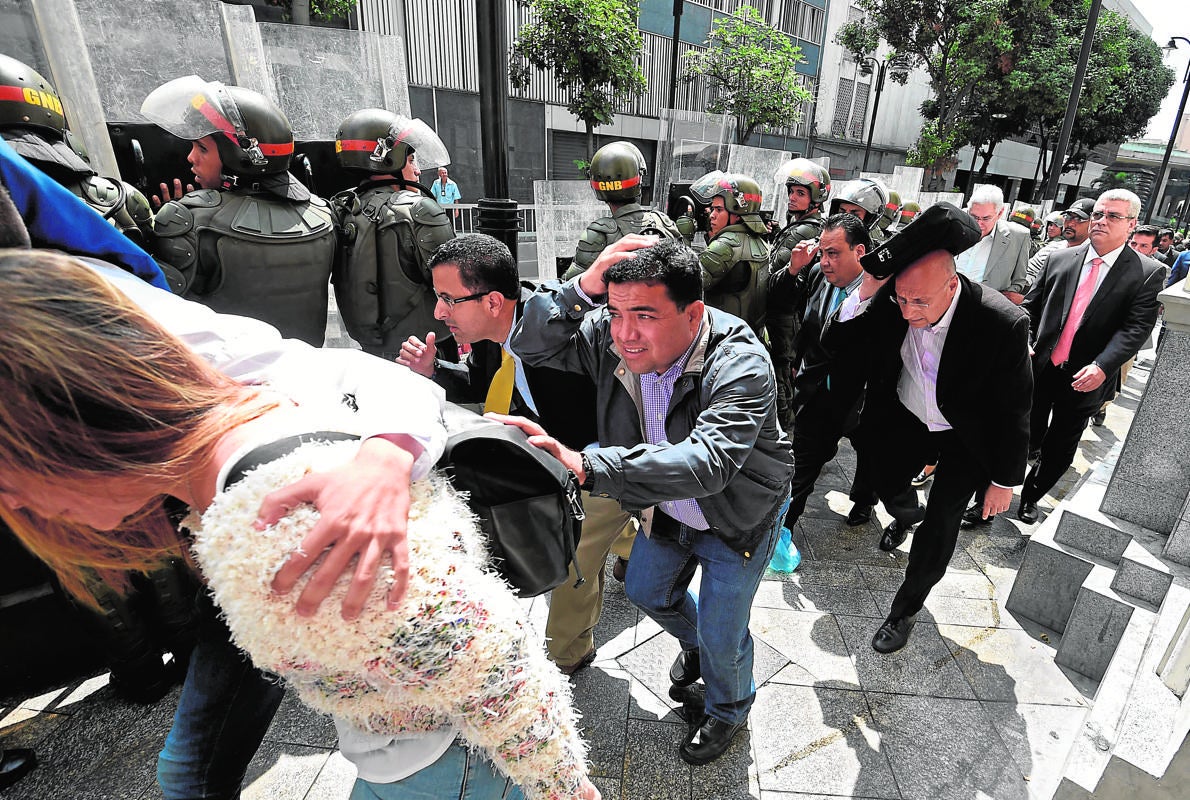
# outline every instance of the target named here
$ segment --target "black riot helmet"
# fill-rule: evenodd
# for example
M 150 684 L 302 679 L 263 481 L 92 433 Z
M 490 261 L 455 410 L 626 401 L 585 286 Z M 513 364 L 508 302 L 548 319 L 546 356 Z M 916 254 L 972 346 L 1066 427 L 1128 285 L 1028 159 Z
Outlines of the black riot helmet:
M 877 181 L 867 178 L 861 178 L 846 183 L 840 193 L 831 200 L 830 211 L 832 215 L 840 212 L 840 202 L 847 202 L 860 207 L 865 212 L 863 222 L 870 231 L 875 229 L 884 216 L 889 200 L 888 190 Z
M 0 55 L 0 134 L 23 157 L 40 164 L 54 164 L 79 174 L 91 174 L 92 170 L 87 162 L 76 153 L 67 140 L 69 132 L 61 99 L 52 84 L 36 70 L 6 55 Z
M 590 183 L 598 198 L 603 201 L 622 204 L 638 201 L 642 193 L 642 181 L 647 172 L 646 162 L 642 153 L 636 146 L 628 142 L 619 141 L 606 144 L 594 153 L 589 168 Z
M 449 165 L 450 159 L 446 147 L 434 131 L 422 120 L 401 115 L 380 108 L 369 108 L 352 113 L 341 122 L 336 134 L 335 147 L 337 157 L 341 166 L 373 173 L 399 175 L 405 167 L 409 155 L 415 153 L 418 169 L 426 170 Z
M 170 81 L 151 92 L 142 104 L 141 114 L 168 132 L 184 140 L 194 141 L 210 135 L 214 137 L 224 172 L 224 188 L 251 186 L 265 189 L 289 199 L 306 200 L 310 193 L 287 171 L 294 152 L 294 141 L 289 120 L 277 105 L 260 93 L 242 87 L 232 86 L 191 75 Z

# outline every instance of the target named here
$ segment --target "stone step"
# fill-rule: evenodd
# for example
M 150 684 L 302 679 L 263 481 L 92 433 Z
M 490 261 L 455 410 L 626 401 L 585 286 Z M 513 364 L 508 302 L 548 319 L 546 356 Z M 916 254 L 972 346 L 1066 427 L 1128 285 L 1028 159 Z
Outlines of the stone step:
M 1063 512 L 1054 534 L 1054 540 L 1059 543 L 1071 546 L 1114 564 L 1118 564 L 1132 538 L 1130 533 L 1111 523 L 1107 517 L 1097 512 L 1090 513 L 1082 503 L 1077 503 L 1080 496 L 1076 495 L 1074 504 L 1064 505 Z
M 1142 600 L 1156 607 L 1161 605 L 1173 581 L 1171 570 L 1161 559 L 1154 555 L 1139 541 L 1133 539 L 1129 543 L 1121 557 L 1111 586 L 1114 590 Z
M 1157 610 L 1156 606 L 1122 594 L 1113 588 L 1116 572 L 1105 566 L 1093 566 L 1079 589 L 1076 599 L 1062 632 L 1062 639 L 1055 656 L 1055 662 L 1097 681 L 1101 681 L 1135 611 L 1142 609 L 1149 612 L 1147 622 L 1150 626 Z

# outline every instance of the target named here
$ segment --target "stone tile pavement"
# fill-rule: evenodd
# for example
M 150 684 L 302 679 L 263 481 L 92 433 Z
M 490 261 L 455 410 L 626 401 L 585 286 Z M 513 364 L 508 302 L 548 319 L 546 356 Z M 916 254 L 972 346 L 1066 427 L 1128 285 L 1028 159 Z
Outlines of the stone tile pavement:
M 573 677 L 596 783 L 606 798 L 672 800 L 824 800 L 841 797 L 964 800 L 1041 800 L 1050 796 L 1060 777 L 1064 756 L 1093 698 L 1095 684 L 1052 663 L 1059 635 L 1020 623 L 1003 609 L 1030 530 L 1009 515 L 976 532 L 964 532 L 945 579 L 934 591 L 906 649 L 890 656 L 877 655 L 868 645 L 900 582 L 909 543 L 891 555 L 875 547 L 886 516 L 856 529 L 844 524 L 855 457 L 846 447 L 826 470 L 794 537 L 806 559 L 793 576 L 768 575 L 753 606 L 758 694 L 748 728 L 717 763 L 696 769 L 685 765 L 675 752 L 688 728 L 667 697 L 669 667 L 678 645 L 627 602 L 622 586 L 609 578 L 596 664 Z M 155 782 L 155 757 L 165 737 L 177 696 L 176 690 L 151 707 L 131 706 L 114 698 L 102 674 L 33 696 L 0 694 L 0 747 L 35 746 L 41 766 L 2 796 L 14 800 L 153 800 L 161 796 Z M 345 800 L 355 771 L 336 751 L 333 725 L 288 696 L 250 770 L 244 800 Z M 1148 372 L 1138 367 L 1101 428 L 1087 428 L 1076 466 L 1080 473 L 1125 435 Z M 1055 493 L 1065 494 L 1077 476 L 1073 469 Z M 534 616 L 544 616 L 545 600 L 534 600 Z

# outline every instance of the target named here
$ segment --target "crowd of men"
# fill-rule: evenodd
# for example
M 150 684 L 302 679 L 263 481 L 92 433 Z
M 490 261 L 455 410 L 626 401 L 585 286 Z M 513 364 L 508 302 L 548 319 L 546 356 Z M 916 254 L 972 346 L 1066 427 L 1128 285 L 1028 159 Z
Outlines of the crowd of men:
M 1158 318 L 1157 292 L 1190 264 L 1169 230 L 1136 225 L 1141 201 L 1124 189 L 1082 199 L 1036 223 L 1042 242 L 1010 217 L 1001 189 L 982 185 L 962 210 L 943 204 L 921 211 L 866 178 L 833 193 L 828 170 L 804 158 L 783 166 L 784 220 L 765 220 L 761 184 L 751 176 L 715 170 L 694 182 L 679 219 L 640 204 L 647 163 L 634 145 L 615 141 L 593 155 L 591 188 L 609 208 L 577 241 L 574 267 L 555 283 L 524 284 L 508 247 L 482 233 L 457 236 L 443 204 L 459 200 L 444 145 L 426 124 L 375 108 L 345 117 L 334 141 L 340 164 L 359 178 L 358 186 L 323 201 L 289 172 L 293 134 L 282 111 L 257 92 L 190 77 L 167 82 L 143 101 L 144 116 L 190 144 L 194 186 L 162 184 L 155 214 L 135 188 L 96 175 L 72 147 L 62 110 L 43 102 L 0 119 L 7 143 L 153 253 L 157 265 L 115 252 L 109 258 L 172 289 L 222 312 L 255 317 L 318 347 L 323 343 L 330 283 L 349 333 L 371 354 L 398 362 L 442 386 L 448 400 L 477 407 L 524 432 L 578 476 L 586 513 L 574 571 L 598 579 L 567 582 L 553 591 L 546 630 L 550 657 L 568 675 L 593 663 L 608 554 L 629 598 L 680 643 L 669 695 L 695 715 L 691 733 L 679 746 L 680 757 L 696 766 L 719 758 L 745 723 L 755 695 L 749 607 L 784 526 L 794 526 L 844 436 L 859 454 L 847 524 L 864 524 L 879 500 L 893 518 L 874 545 L 891 552 L 913 535 L 905 578 L 871 644 L 881 654 L 904 648 L 930 589 L 943 577 L 962 525 L 980 526 L 1009 509 L 1020 485 L 1019 520 L 1037 523 L 1040 503 L 1071 464 L 1083 429 L 1101 415 Z M 113 595 L 109 639 L 114 673 L 150 700 L 170 683 L 126 598 Z M 56 96 L 45 78 L 9 58 L 0 72 Z M 432 192 L 418 182 L 422 167 L 438 167 Z M 84 243 L 58 239 L 51 246 L 86 253 Z M 151 580 L 139 591 L 168 594 Z M 914 487 L 931 483 L 924 505 Z

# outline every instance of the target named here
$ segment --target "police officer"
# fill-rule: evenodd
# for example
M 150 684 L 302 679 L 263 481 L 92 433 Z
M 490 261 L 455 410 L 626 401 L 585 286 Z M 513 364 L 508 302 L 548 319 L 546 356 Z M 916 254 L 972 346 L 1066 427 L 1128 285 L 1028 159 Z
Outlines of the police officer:
M 828 171 L 820 164 L 804 158 L 797 158 L 781 166 L 776 177 L 779 181 L 783 175 L 788 197 L 786 224 L 775 236 L 771 255 L 766 328 L 777 378 L 778 413 L 782 426 L 788 430 L 793 424 L 793 345 L 800 322 L 805 294 L 805 275 L 802 270 L 793 275 L 787 269 L 792 251 L 801 241 L 819 238 L 824 222 L 821 211 L 832 189 Z
M 893 233 L 892 226 L 900 220 L 903 205 L 899 193 L 893 190 L 888 190 L 888 199 L 883 210 L 882 216 L 877 225 L 877 236 L 880 241 L 886 241 Z
M 341 245 L 333 278 L 338 306 L 346 328 L 367 352 L 391 359 L 399 356 L 401 344 L 410 336 L 423 336 L 434 331 L 440 358 L 456 362 L 458 351 L 447 327 L 433 316 L 436 300 L 427 263 L 430 255 L 444 242 L 456 236 L 449 217 L 419 180 L 421 166 L 428 169 L 450 163 L 447 150 L 435 132 L 419 119 L 410 119 L 379 108 L 359 110 L 343 120 L 336 135 L 336 152 L 340 165 L 360 178 L 358 186 L 332 197 L 332 206 L 340 230 Z
M 163 205 L 154 218 L 153 255 L 181 271 L 186 283 L 184 293 L 220 312 L 254 317 L 274 325 L 285 337 L 298 338 L 318 347 L 324 342 L 331 268 L 337 246 L 331 209 L 287 171 L 294 152 L 292 129 L 282 110 L 262 95 L 249 89 L 210 82 L 193 75 L 170 81 L 152 92 L 142 104 L 141 113 L 166 131 L 193 144 L 188 159 L 199 188 Z
M 6 55 L 0 55 L 0 133 L 13 149 L 89 205 L 129 238 L 144 248 L 152 230 L 152 212 L 145 196 L 133 186 L 116 178 L 100 177 L 91 167 L 86 151 L 69 130 L 61 100 L 53 86 L 37 71 Z
M 589 169 L 590 183 L 598 198 L 608 204 L 610 216 L 601 217 L 590 223 L 578 242 L 574 263 L 562 277 L 566 281 L 582 273 L 592 264 L 604 248 L 629 234 L 642 233 L 654 233 L 670 238 L 680 238 L 675 222 L 657 208 L 645 208 L 639 204 L 647 168 L 644 157 L 638 148 L 629 142 L 617 141 L 603 146 L 593 155 Z
M 763 198 L 760 187 L 752 177 L 737 173 L 726 173 L 716 170 L 700 178 L 691 185 L 690 192 L 698 202 L 709 208 L 708 246 L 699 255 L 704 277 L 705 303 L 744 319 L 761 336 L 765 321 L 770 248 L 764 237 L 769 229 L 759 214 Z
M 889 192 L 880 182 L 867 178 L 861 178 L 846 183 L 838 195 L 830 201 L 830 214 L 851 213 L 860 218 L 872 235 L 874 246 L 885 237 L 879 226 L 889 202 Z

